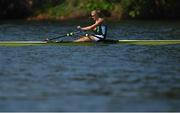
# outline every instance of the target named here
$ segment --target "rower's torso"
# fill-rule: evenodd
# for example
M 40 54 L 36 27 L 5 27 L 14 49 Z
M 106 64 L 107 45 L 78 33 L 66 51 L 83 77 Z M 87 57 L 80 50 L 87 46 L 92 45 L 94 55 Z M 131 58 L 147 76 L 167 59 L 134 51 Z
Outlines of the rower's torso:
M 100 24 L 93 29 L 95 35 L 102 36 L 104 38 L 106 38 L 107 32 L 107 26 L 104 21 L 104 19 L 100 18 L 102 21 L 99 23 Z M 98 22 L 99 22 L 99 20 L 95 21 Z

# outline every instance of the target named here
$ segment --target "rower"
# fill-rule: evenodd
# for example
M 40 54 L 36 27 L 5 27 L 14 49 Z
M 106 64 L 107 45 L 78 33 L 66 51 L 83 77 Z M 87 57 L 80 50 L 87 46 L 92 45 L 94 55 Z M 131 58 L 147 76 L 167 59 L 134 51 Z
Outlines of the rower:
M 94 24 L 89 26 L 85 27 L 78 26 L 77 28 L 83 31 L 87 31 L 91 30 L 95 33 L 91 35 L 88 35 L 80 37 L 80 39 L 73 41 L 76 42 L 98 42 L 106 39 L 107 31 L 107 27 L 105 24 L 104 26 L 105 20 L 103 17 L 103 16 L 102 12 L 98 10 L 95 10 L 91 12 L 91 16 L 92 18 L 95 22 Z

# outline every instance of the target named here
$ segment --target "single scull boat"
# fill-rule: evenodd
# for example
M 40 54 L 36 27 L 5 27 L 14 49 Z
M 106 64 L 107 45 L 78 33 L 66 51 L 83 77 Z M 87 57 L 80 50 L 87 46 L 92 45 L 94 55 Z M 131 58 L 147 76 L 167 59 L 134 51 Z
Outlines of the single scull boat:
M 0 46 L 50 46 L 57 45 L 62 46 L 60 45 L 65 46 L 69 46 L 73 45 L 71 46 L 77 45 L 82 46 L 98 44 L 122 44 L 139 45 L 150 45 L 148 46 L 157 45 L 167 45 L 178 44 L 178 45 L 180 44 L 180 40 L 105 40 L 101 42 L 80 42 L 64 41 L 57 41 L 59 42 L 53 41 L 48 42 L 46 41 L 0 41 Z

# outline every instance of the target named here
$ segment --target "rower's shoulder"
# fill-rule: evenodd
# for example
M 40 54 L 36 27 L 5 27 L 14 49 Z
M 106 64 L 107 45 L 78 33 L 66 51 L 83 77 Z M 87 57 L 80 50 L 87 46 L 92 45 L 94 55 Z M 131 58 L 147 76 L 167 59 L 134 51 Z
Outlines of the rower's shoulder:
M 99 18 L 96 22 L 96 23 L 100 23 L 101 24 L 105 22 L 105 19 L 103 18 Z
M 105 19 L 103 18 L 99 18 L 100 21 L 105 21 Z

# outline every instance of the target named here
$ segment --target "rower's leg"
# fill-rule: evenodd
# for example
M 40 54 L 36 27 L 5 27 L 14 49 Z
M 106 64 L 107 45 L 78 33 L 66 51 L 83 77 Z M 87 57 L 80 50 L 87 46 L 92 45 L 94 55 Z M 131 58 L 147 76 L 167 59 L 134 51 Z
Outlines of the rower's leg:
M 89 37 L 83 36 L 85 37 L 81 37 L 81 38 L 74 41 L 75 42 L 90 42 L 95 41 L 94 37 L 92 36 L 87 36 Z

